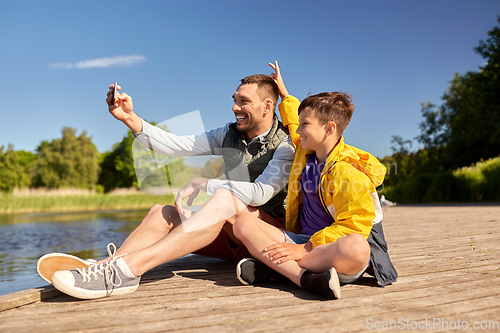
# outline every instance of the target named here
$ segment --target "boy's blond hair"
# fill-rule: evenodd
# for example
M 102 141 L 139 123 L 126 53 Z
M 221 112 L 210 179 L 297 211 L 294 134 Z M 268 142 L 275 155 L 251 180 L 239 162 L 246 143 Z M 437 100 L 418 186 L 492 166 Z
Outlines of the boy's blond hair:
M 351 120 L 355 106 L 350 95 L 340 92 L 326 92 L 310 96 L 302 101 L 298 109 L 298 114 L 307 109 L 314 111 L 316 116 L 322 125 L 331 121 L 335 122 L 337 126 L 337 132 L 340 137 Z

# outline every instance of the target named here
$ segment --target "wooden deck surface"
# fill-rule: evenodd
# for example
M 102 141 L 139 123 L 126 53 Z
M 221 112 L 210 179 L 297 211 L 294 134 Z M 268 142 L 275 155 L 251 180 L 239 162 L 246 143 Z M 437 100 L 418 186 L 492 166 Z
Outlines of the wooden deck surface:
M 193 256 L 160 266 L 144 275 L 137 293 L 87 301 L 79 300 L 52 292 L 43 292 L 41 301 L 0 312 L 0 332 L 144 332 L 350 332 L 376 330 L 384 325 L 391 325 L 392 330 L 425 328 L 428 332 L 451 331 L 455 328 L 481 326 L 488 331 L 500 331 L 500 205 L 469 205 L 465 206 L 399 206 L 386 209 L 383 223 L 391 257 L 399 273 L 398 283 L 383 288 L 377 287 L 369 277 L 363 278 L 358 284 L 342 286 L 342 300 L 327 300 L 308 294 L 291 283 L 276 283 L 258 287 L 241 285 L 235 277 L 235 265 L 215 259 Z M 16 297 L 9 295 L 0 297 L 0 306 L 10 301 Z M 25 293 L 41 293 L 33 290 Z

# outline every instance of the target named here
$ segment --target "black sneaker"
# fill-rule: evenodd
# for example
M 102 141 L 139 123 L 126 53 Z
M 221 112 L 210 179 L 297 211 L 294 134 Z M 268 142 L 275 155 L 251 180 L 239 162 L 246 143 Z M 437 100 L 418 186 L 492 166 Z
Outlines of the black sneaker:
M 340 299 L 340 284 L 337 272 L 333 266 L 330 270 L 320 273 L 315 273 L 308 270 L 303 273 L 300 280 L 301 287 L 305 290 L 316 294 L 323 295 L 331 299 Z
M 238 279 L 241 283 L 246 285 L 251 284 L 258 284 L 262 283 L 269 282 L 281 279 L 283 276 L 266 265 L 259 261 L 251 258 L 245 258 L 240 260 L 236 268 L 236 274 Z

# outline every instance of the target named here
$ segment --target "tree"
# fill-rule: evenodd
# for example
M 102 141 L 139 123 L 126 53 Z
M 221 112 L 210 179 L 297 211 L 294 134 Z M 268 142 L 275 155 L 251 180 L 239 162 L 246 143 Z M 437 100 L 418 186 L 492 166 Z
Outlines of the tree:
M 16 188 L 26 187 L 30 185 L 31 179 L 30 175 L 31 173 L 31 169 L 35 161 L 36 156 L 34 153 L 23 151 L 14 151 L 14 146 L 10 143 L 7 150 L 4 154 L 4 146 L 0 146 L 0 191 L 9 192 Z
M 422 116 L 424 117 L 424 121 L 419 124 L 421 134 L 415 138 L 423 144 L 425 149 L 431 149 L 443 146 L 449 142 L 450 132 L 450 127 L 449 114 L 444 104 L 439 109 L 436 105 L 429 102 L 421 102 L 422 110 Z
M 99 171 L 98 158 L 99 160 L 99 153 L 89 137 L 88 138 L 85 131 L 78 137 L 75 135 L 76 129 L 65 127 L 62 132 L 62 138 L 53 140 L 52 142 L 43 141 L 37 148 L 37 158 L 35 166 L 35 175 L 33 181 L 33 185 L 37 187 L 42 186 L 50 188 L 72 187 L 79 188 L 86 188 L 90 189 L 95 188 Z
M 170 158 L 156 153 L 153 159 L 153 153 L 148 149 L 137 143 L 141 149 L 133 153 L 134 138 L 130 129 L 121 142 L 114 145 L 112 151 L 104 153 L 100 164 L 101 170 L 98 183 L 103 186 L 106 193 L 116 188 L 128 188 L 132 187 L 144 189 L 148 187 L 163 187 L 167 192 L 170 191 L 169 187 L 181 187 L 194 176 L 193 170 L 184 164 L 184 158 L 179 157 L 175 158 Z M 140 185 L 138 184 L 136 172 L 136 166 L 134 163 L 141 165 L 142 176 L 147 176 Z M 141 160 L 134 162 L 134 158 Z M 168 132 L 167 127 L 162 128 Z M 156 125 L 152 121 L 151 125 Z
M 500 27 L 494 27 L 488 34 L 489 38 L 485 41 L 479 41 L 479 46 L 473 49 L 478 53 L 482 55 L 486 62 L 479 72 L 469 72 L 461 77 L 457 72 L 442 98 L 444 102 L 439 108 L 429 103 L 422 103 L 422 110 L 424 121 L 420 124 L 421 134 L 416 139 L 432 152 L 441 151 L 434 156 L 443 163 L 445 168 L 461 167 L 485 159 L 500 155 Z M 500 15 L 497 20 L 500 24 Z
M 112 151 L 104 153 L 100 165 L 101 170 L 98 183 L 104 187 L 104 191 L 107 192 L 115 188 L 127 188 L 134 187 L 138 188 L 135 171 L 132 150 L 132 146 L 134 139 L 130 130 L 129 131 L 122 141 L 114 145 Z

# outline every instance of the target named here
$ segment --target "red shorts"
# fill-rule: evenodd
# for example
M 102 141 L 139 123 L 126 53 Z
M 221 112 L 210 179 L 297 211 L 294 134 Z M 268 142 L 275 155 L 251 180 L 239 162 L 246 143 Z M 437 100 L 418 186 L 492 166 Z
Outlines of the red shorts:
M 231 262 L 237 262 L 244 258 L 252 257 L 244 245 L 239 246 L 233 242 L 224 229 L 222 229 L 216 239 L 211 243 L 205 247 L 192 253 L 196 254 L 218 258 Z M 276 218 L 261 210 L 259 210 L 259 218 L 271 225 L 284 230 L 285 226 L 283 218 Z

